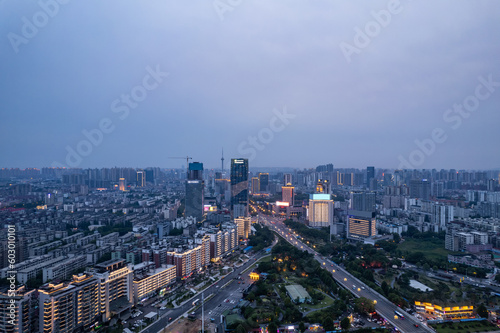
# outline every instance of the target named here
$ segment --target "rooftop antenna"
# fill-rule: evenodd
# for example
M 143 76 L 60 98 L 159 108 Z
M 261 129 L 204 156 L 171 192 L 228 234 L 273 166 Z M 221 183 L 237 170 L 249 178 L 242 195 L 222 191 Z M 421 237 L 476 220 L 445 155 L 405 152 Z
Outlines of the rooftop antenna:
M 221 174 L 223 174 L 224 166 L 224 158 L 223 153 L 223 149 L 222 147 L 222 151 L 221 164 Z

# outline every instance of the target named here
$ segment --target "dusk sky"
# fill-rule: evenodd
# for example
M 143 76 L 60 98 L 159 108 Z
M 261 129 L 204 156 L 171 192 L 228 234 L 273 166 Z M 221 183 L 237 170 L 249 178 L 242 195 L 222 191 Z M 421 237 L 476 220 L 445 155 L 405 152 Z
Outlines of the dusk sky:
M 54 0 L 26 1 L 0 0 L 0 167 L 42 167 L 46 166 L 99 167 L 125 166 L 136 167 L 182 167 L 186 161 L 168 158 L 189 155 L 209 168 L 219 167 L 222 147 L 228 168 L 230 157 L 250 158 L 250 166 L 312 167 L 331 162 L 337 167 L 419 168 L 500 169 L 500 1 L 311 1 L 228 0 L 206 1 L 67 1 L 62 5 Z

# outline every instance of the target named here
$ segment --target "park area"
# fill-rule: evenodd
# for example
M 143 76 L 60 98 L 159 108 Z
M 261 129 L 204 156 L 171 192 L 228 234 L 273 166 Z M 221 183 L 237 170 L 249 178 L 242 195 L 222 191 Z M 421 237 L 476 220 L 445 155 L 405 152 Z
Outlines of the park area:
M 398 249 L 403 253 L 408 252 L 413 253 L 418 252 L 422 252 L 427 259 L 436 260 L 447 260 L 447 256 L 450 252 L 444 248 L 444 240 L 442 243 L 435 240 L 411 239 L 407 239 L 398 245 Z
M 486 320 L 480 321 L 456 322 L 451 322 L 429 325 L 432 327 L 439 333 L 456 333 L 479 332 L 499 332 L 499 328 Z

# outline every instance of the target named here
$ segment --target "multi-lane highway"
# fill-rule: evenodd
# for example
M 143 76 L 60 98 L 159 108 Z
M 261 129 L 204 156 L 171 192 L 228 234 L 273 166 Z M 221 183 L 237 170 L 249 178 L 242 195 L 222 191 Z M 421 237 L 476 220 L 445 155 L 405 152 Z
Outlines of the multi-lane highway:
M 364 297 L 371 300 L 375 303 L 375 307 L 376 311 L 400 331 L 409 333 L 422 332 L 434 332 L 431 328 L 421 324 L 415 317 L 410 315 L 359 280 L 353 276 L 344 269 L 335 263 L 323 257 L 301 241 L 290 229 L 285 226 L 281 219 L 261 215 L 259 220 L 277 233 L 291 244 L 314 255 L 314 257 L 324 268 L 330 272 L 338 284 L 349 290 L 357 297 Z M 396 311 L 403 315 L 404 319 L 396 315 Z
M 244 271 L 251 265 L 260 259 L 264 254 L 255 256 L 226 276 L 203 291 L 205 298 L 213 294 L 213 298 L 209 299 L 205 304 L 205 317 L 211 318 L 207 314 L 212 310 L 215 321 L 215 325 L 220 326 L 220 313 L 223 308 L 227 308 L 227 305 L 232 305 L 231 308 L 236 304 L 231 302 L 241 299 L 241 293 L 244 287 L 248 287 L 248 278 L 245 279 L 245 284 L 239 284 L 235 278 L 240 276 L 239 273 Z M 187 312 L 192 310 L 193 306 L 193 301 L 197 299 L 202 300 L 201 293 L 199 293 L 180 306 L 170 311 L 168 311 L 152 324 L 140 332 L 143 333 L 158 333 L 165 329 L 168 325 Z M 201 313 L 201 307 L 196 312 L 197 318 Z M 224 302 L 227 298 L 228 302 Z

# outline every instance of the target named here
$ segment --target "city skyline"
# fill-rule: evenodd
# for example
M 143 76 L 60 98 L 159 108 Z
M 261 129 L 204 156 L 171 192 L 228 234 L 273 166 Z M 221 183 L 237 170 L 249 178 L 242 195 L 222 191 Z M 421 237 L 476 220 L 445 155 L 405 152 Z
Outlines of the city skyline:
M 48 0 L 28 3 L 5 1 L 0 3 L 1 56 L 0 99 L 4 110 L 0 113 L 0 167 L 87 167 L 157 165 L 176 168 L 183 164 L 167 157 L 190 155 L 210 168 L 219 167 L 222 146 L 228 161 L 230 157 L 247 158 L 251 167 L 285 165 L 295 168 L 312 167 L 332 160 L 337 167 L 374 165 L 380 168 L 397 168 L 401 165 L 410 165 L 417 169 L 500 169 L 499 141 L 500 69 L 498 65 L 500 22 L 500 3 L 492 1 L 457 4 L 451 1 L 432 3 L 401 1 L 373 1 L 368 4 L 343 1 L 329 4 L 263 2 L 243 3 L 222 9 L 213 4 L 152 3 L 148 6 L 129 1 L 101 3 L 95 1 L 62 3 Z

